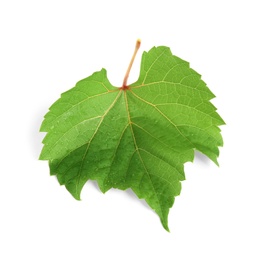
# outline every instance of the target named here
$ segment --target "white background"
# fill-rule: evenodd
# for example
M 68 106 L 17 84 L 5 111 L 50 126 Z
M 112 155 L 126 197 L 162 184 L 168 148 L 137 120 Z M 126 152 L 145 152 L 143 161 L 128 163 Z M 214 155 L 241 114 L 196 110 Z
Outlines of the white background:
M 266 259 L 266 221 L 265 118 L 265 97 L 266 52 L 265 29 L 266 19 L 264 1 L 195 1 L 147 1 L 143 0 L 125 1 L 108 0 L 88 1 L 0 1 L 0 111 L 1 115 L 0 156 L 1 160 L 0 211 L 0 259 L 54 260 L 63 259 L 214 259 Z M 109 79 L 115 86 L 120 86 L 137 38 L 142 38 L 142 45 L 128 83 L 134 82 L 138 76 L 141 52 L 154 46 L 163 45 L 169 46 L 174 54 L 190 62 L 192 68 L 199 72 L 217 97 L 212 101 L 228 125 L 221 127 L 225 145 L 221 150 L 218 167 L 201 155 L 197 155 L 193 164 L 188 162 L 185 167 L 187 179 L 183 184 L 181 196 L 177 197 L 169 216 L 170 234 L 163 229 L 157 216 L 143 201 L 138 200 L 132 192 L 112 190 L 104 195 L 99 191 L 95 183 L 87 182 L 82 193 L 82 201 L 75 201 L 63 186 L 59 186 L 56 178 L 50 177 L 47 161 L 38 161 L 44 134 L 38 132 L 43 117 L 52 103 L 65 91 L 74 86 L 77 81 L 104 67 L 108 72 Z

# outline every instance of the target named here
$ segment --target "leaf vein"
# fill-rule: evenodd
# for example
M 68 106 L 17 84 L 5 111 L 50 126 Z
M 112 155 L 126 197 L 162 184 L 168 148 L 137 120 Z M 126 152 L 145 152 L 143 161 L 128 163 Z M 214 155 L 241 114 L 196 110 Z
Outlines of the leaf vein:
M 145 103 L 153 107 L 168 121 L 177 129 L 181 136 L 182 135 L 192 146 L 193 148 L 194 146 L 194 145 L 180 130 L 177 125 L 174 124 L 171 119 L 170 119 L 159 109 L 153 104 L 145 100 L 137 95 L 132 91 L 131 92 L 132 94 L 140 100 Z
M 79 184 L 80 183 L 81 173 L 84 163 L 85 158 L 88 152 L 90 145 L 96 134 L 104 119 L 106 115 L 112 108 L 113 107 L 120 96 L 121 95 L 121 91 L 120 91 L 113 102 L 105 112 L 102 117 L 102 118 L 99 123 L 94 133 L 89 141 L 87 145 L 87 147 L 83 156 L 80 166 L 77 176 L 76 189 L 77 192 Z
M 144 79 L 142 83 L 143 85 L 145 81 L 149 72 L 154 65 L 158 60 L 168 49 L 165 49 L 161 54 L 156 57 L 156 58 L 150 66 L 146 72 Z
M 141 180 L 139 184 L 139 189 L 144 176 L 146 171 L 147 176 L 148 176 L 153 190 L 159 206 L 160 208 L 161 214 L 163 215 L 162 205 L 161 204 L 159 199 L 157 195 L 157 191 L 155 189 L 154 185 L 147 169 L 145 164 L 144 163 L 143 159 L 140 154 L 138 145 L 137 144 L 136 140 L 132 126 L 130 114 L 129 109 L 128 102 L 127 98 L 126 91 L 124 92 L 126 103 L 126 109 L 128 113 L 128 120 L 129 122 L 132 135 L 135 147 L 138 154 L 141 162 L 145 171 L 142 176 Z

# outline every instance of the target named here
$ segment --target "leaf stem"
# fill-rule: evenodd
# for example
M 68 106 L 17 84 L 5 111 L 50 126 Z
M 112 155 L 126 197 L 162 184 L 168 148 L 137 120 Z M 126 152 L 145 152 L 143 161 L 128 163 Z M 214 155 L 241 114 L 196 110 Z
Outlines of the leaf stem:
M 128 89 L 127 82 L 131 68 L 135 59 L 137 53 L 139 48 L 140 48 L 141 41 L 139 38 L 136 42 L 135 49 L 132 57 L 127 70 L 124 78 L 122 87 L 119 89 L 126 90 Z

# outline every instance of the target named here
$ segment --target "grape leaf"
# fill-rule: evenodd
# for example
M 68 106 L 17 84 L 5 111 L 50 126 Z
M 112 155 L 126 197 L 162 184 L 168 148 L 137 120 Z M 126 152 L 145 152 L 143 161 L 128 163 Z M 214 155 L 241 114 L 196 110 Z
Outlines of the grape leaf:
M 143 53 L 142 58 L 139 79 L 133 84 L 127 86 L 125 78 L 123 86 L 119 88 L 112 86 L 107 77 L 106 70 L 103 69 L 78 82 L 75 87 L 66 92 L 52 105 L 43 122 L 40 131 L 47 132 L 43 142 L 44 146 L 40 156 L 40 160 L 49 160 L 50 171 L 51 175 L 56 175 L 60 184 L 65 186 L 74 197 L 79 201 L 81 191 L 85 183 L 89 180 L 96 180 L 102 193 L 114 188 L 123 190 L 131 188 L 140 199 L 145 199 L 148 204 L 159 216 L 163 227 L 168 231 L 168 213 L 174 202 L 175 196 L 179 195 L 181 190 L 181 181 L 185 179 L 184 168 L 184 162 L 193 161 L 195 149 L 203 153 L 216 163 L 219 152 L 218 147 L 224 145 L 219 128 L 224 122 L 210 101 L 214 96 L 201 78 L 199 74 L 189 67 L 189 63 L 173 55 L 168 47 L 160 46 Z

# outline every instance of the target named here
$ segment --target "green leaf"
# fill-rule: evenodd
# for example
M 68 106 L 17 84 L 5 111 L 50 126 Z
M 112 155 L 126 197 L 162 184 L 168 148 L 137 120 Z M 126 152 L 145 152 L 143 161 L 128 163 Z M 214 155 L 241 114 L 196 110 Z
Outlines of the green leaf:
M 168 213 L 174 202 L 175 196 L 179 195 L 181 190 L 181 181 L 185 179 L 184 168 L 184 162 L 193 161 L 195 149 L 203 153 L 218 165 L 217 158 L 219 154 L 218 146 L 222 146 L 223 142 L 218 125 L 225 124 L 210 101 L 214 96 L 202 80 L 200 75 L 189 67 L 187 62 L 173 55 L 168 47 L 153 47 L 149 52 L 143 52 L 139 79 L 134 84 L 118 88 L 111 85 L 104 69 L 78 82 L 75 87 L 62 94 L 60 99 L 53 104 L 46 115 L 40 130 L 47 133 L 43 141 L 44 146 L 40 156 L 40 160 L 49 160 L 51 174 L 56 175 L 61 185 L 65 185 L 68 190 L 79 201 L 81 191 L 85 183 L 89 180 L 96 180 L 103 193 L 114 187 L 123 190 L 131 188 L 140 199 L 145 199 L 149 205 L 159 216 L 163 227 L 168 231 Z

